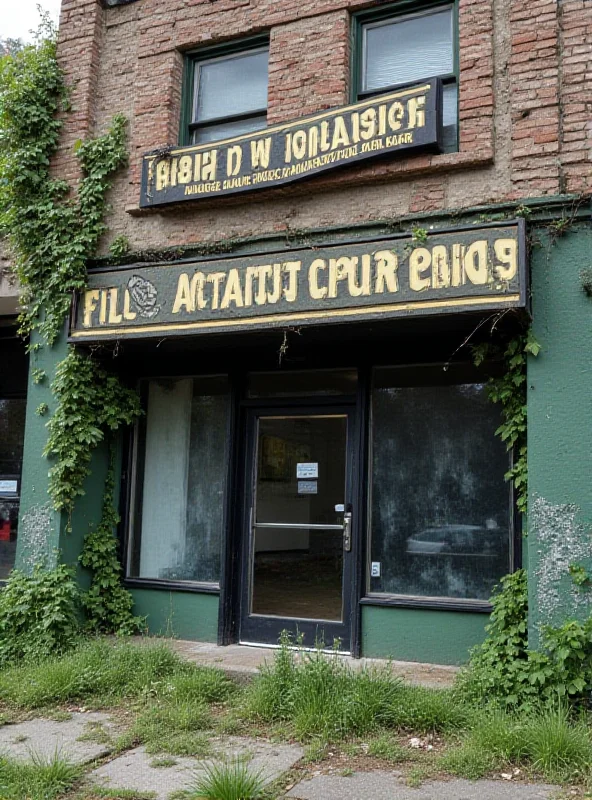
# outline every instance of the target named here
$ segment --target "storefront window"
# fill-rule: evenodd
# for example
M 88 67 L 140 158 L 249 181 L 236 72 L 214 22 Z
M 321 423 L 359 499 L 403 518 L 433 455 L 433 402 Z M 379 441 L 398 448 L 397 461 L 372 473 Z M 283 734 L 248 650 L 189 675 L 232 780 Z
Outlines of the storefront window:
M 499 424 L 499 409 L 488 399 L 486 387 L 478 382 L 438 386 L 436 381 L 419 381 L 420 385 L 402 385 L 397 370 L 380 369 L 375 372 L 372 400 L 371 568 L 370 592 L 394 595 L 488 600 L 494 585 L 510 570 L 510 547 L 511 535 L 509 485 L 503 478 L 508 466 L 508 454 L 495 432 Z
M 0 399 L 0 580 L 5 580 L 14 566 L 17 538 L 22 465 L 24 440 L 26 400 L 21 398 Z
M 137 533 L 132 544 L 129 575 L 136 578 L 207 583 L 218 583 L 220 575 L 220 552 L 223 533 L 227 464 L 227 447 L 229 412 L 229 395 L 226 378 L 207 378 L 151 381 L 147 386 L 148 402 L 144 437 L 139 446 L 138 462 L 141 473 L 138 481 L 139 505 L 136 528 Z

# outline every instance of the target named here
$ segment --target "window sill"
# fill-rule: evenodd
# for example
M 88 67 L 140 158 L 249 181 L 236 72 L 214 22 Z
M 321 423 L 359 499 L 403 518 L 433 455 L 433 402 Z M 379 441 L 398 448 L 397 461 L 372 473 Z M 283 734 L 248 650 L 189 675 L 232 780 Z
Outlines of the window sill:
M 425 597 L 402 596 L 383 594 L 370 594 L 360 599 L 360 605 L 376 606 L 397 607 L 417 609 L 455 611 L 461 611 L 490 614 L 493 606 L 488 601 Z
M 177 591 L 193 593 L 214 594 L 220 594 L 220 584 L 195 583 L 180 581 L 169 581 L 154 579 L 148 579 L 128 578 L 124 580 L 124 586 L 129 589 L 152 589 L 168 591 Z

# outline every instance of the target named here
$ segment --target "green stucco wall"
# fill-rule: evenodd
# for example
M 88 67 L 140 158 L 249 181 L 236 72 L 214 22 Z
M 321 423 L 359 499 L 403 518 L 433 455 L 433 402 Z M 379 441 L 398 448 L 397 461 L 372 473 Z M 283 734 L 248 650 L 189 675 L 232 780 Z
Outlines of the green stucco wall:
M 386 607 L 362 606 L 362 656 L 389 658 L 396 660 L 458 665 L 467 661 L 470 648 L 482 641 L 484 637 L 484 628 L 490 618 L 486 614 L 450 611 L 440 611 Z
M 219 596 L 215 594 L 205 594 L 162 590 L 132 589 L 134 601 L 134 613 L 146 617 L 150 634 L 197 641 L 217 642 Z
M 580 275 L 582 270 L 592 268 L 592 226 L 587 222 L 570 229 L 553 243 L 540 231 L 536 231 L 536 239 L 542 243 L 532 251 L 532 296 L 533 330 L 543 349 L 538 357 L 528 359 L 528 440 L 529 508 L 528 529 L 530 630 L 531 644 L 537 644 L 541 623 L 559 623 L 567 617 L 589 615 L 591 593 L 575 586 L 568 573 L 570 563 L 579 563 L 592 568 L 592 301 L 582 290 Z

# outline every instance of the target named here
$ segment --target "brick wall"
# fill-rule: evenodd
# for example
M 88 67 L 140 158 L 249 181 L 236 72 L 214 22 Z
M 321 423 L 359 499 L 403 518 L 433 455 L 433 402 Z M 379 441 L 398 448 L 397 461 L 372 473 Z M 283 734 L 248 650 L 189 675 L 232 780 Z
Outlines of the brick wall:
M 69 116 L 56 168 L 70 177 L 77 173 L 70 147 L 75 139 L 104 129 L 115 112 L 123 112 L 130 120 L 130 168 L 118 177 L 111 196 L 110 236 L 126 234 L 134 247 L 158 247 L 311 226 L 350 223 L 446 208 L 460 209 L 471 205 L 574 191 L 587 191 L 590 185 L 590 64 L 592 49 L 592 5 L 584 0 L 530 0 L 459 0 L 460 98 L 460 149 L 458 153 L 396 158 L 338 171 L 289 187 L 241 198 L 200 201 L 172 210 L 138 212 L 141 154 L 147 150 L 179 141 L 183 51 L 265 31 L 270 33 L 269 122 L 283 121 L 349 102 L 351 11 L 374 5 L 366 0 L 207 0 L 142 0 L 124 7 L 100 9 L 95 0 L 64 0 L 61 25 L 60 58 L 74 89 L 74 115 Z

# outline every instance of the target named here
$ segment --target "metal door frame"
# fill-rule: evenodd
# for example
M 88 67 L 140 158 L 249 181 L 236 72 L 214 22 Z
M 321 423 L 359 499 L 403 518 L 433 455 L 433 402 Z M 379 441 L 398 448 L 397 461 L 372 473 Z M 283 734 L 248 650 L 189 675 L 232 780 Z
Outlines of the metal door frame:
M 308 647 L 318 638 L 323 638 L 327 647 L 331 647 L 335 638 L 340 638 L 343 652 L 352 652 L 358 600 L 356 575 L 359 546 L 358 537 L 360 514 L 361 510 L 358 506 L 357 475 L 355 460 L 355 448 L 358 437 L 358 421 L 355 404 L 306 402 L 300 400 L 292 405 L 262 404 L 246 409 L 246 446 L 244 480 L 244 498 L 241 528 L 242 532 L 239 601 L 239 642 L 243 644 L 272 646 L 277 644 L 282 631 L 287 629 L 295 638 L 298 633 L 304 633 Z M 279 416 L 297 417 L 326 416 L 342 416 L 346 418 L 346 450 L 345 503 L 346 513 L 351 506 L 351 548 L 344 552 L 342 584 L 343 612 L 342 622 L 255 615 L 249 613 L 250 590 L 252 577 L 251 562 L 251 553 L 253 530 L 251 510 L 254 506 L 257 471 L 257 439 L 259 418 Z M 341 525 L 321 525 L 327 529 L 344 529 Z

